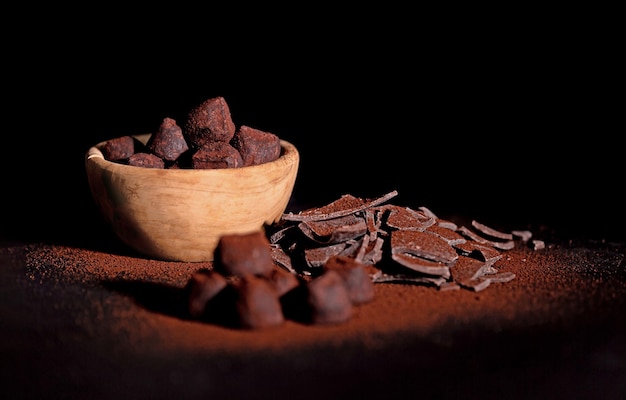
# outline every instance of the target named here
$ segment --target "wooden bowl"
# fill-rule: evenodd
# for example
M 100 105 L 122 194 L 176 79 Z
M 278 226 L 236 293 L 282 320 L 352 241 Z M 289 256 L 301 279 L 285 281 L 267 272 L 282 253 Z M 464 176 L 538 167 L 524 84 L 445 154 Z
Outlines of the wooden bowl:
M 285 210 L 293 190 L 299 164 L 299 153 L 292 143 L 281 140 L 282 154 L 276 161 L 248 167 L 221 169 L 159 169 L 131 166 L 106 160 L 101 150 L 106 141 L 91 147 L 85 155 L 86 172 L 91 192 L 100 211 L 116 235 L 131 248 L 148 257 L 162 260 L 192 262 L 212 261 L 218 240 L 222 235 L 251 232 L 278 221 Z M 134 136 L 145 144 L 151 134 Z

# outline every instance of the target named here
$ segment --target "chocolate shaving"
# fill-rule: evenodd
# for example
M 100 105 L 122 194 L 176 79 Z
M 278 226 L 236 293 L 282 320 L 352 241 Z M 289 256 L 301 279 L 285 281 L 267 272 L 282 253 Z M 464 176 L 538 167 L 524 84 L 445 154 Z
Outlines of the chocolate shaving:
M 364 218 L 358 217 L 353 214 L 343 216 L 331 219 L 327 219 L 318 221 L 304 221 L 299 224 L 300 230 L 309 238 L 320 243 L 327 243 L 331 244 L 343 242 L 347 240 L 356 238 L 364 235 L 367 231 L 367 225 Z
M 350 195 L 344 195 L 339 199 L 323 207 L 313 209 L 301 212 L 297 214 L 289 213 L 283 214 L 282 220 L 289 221 L 317 221 L 330 219 L 345 216 L 385 202 L 397 195 L 398 191 L 393 191 L 383 196 L 375 199 L 369 200 L 360 199 Z
M 464 226 L 462 226 L 457 229 L 457 233 L 458 232 L 474 241 L 484 244 L 487 244 L 493 247 L 504 250 L 509 250 L 514 248 L 515 244 L 513 240 L 503 241 L 502 242 L 498 241 L 493 241 L 488 239 L 481 236 L 475 232 Z
M 499 239 L 508 240 L 513 240 L 513 233 L 505 233 L 492 228 L 481 223 L 473 219 L 471 223 L 474 228 L 475 228 L 484 234 L 491 237 Z
M 386 222 L 387 226 L 397 229 L 414 230 L 423 230 L 435 224 L 435 218 L 427 216 L 423 213 L 413 210 L 407 207 L 391 206 L 389 209 L 389 213 Z
M 345 243 L 340 243 L 332 245 L 307 249 L 305 251 L 305 259 L 309 267 L 322 267 L 324 264 L 331 256 L 338 255 L 345 249 L 346 245 Z
M 392 254 L 407 253 L 434 261 L 438 261 L 448 263 L 457 259 L 458 255 L 452 246 L 445 240 L 438 236 L 426 232 L 409 230 L 398 230 L 391 233 L 391 250 Z
M 508 233 L 499 231 L 472 220 L 472 225 L 476 232 L 455 222 L 441 219 L 427 207 L 412 208 L 384 203 L 397 195 L 396 190 L 375 199 L 363 199 L 347 194 L 325 206 L 292 213 L 284 213 L 279 222 L 267 229 L 277 264 L 289 271 L 304 277 L 322 274 L 323 268 L 330 258 L 336 256 L 349 257 L 368 268 L 368 275 L 374 283 L 408 283 L 435 286 L 443 291 L 463 289 L 480 291 L 497 282 L 507 282 L 515 278 L 515 274 L 500 271 L 496 263 L 503 258 L 502 251 L 513 249 L 518 242 L 528 243 L 533 235 L 528 231 L 512 231 Z M 535 249 L 543 248 L 544 242 L 534 239 Z
M 399 264 L 418 272 L 420 272 L 429 275 L 441 276 L 446 278 L 450 276 L 450 269 L 448 264 L 438 261 L 433 261 L 408 253 L 392 253 L 391 258 Z

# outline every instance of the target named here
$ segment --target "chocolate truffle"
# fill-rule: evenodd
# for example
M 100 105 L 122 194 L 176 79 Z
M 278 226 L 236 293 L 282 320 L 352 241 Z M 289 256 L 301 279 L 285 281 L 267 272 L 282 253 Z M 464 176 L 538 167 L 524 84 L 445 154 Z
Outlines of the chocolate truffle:
M 166 161 L 174 161 L 182 154 L 189 149 L 188 145 L 180 127 L 179 127 L 174 119 L 170 118 L 164 118 L 156 132 L 151 135 L 147 143 L 148 149 L 154 154 Z
M 338 272 L 331 270 L 327 270 L 317 277 L 306 283 L 307 287 L 307 304 L 309 308 L 309 312 L 310 322 L 314 324 L 336 324 L 344 322 L 351 318 L 353 311 L 353 306 L 349 296 L 347 288 L 343 279 Z
M 251 274 L 251 275 L 268 276 L 274 268 L 272 255 L 268 238 L 262 230 L 258 230 L 249 233 L 224 235 L 220 238 L 216 247 L 215 254 L 214 267 L 219 271 L 227 276 L 237 275 L 241 276 Z
M 274 288 L 266 279 L 249 275 L 245 275 L 233 285 L 236 290 L 235 308 L 239 317 L 239 325 L 243 328 L 255 329 L 272 327 L 281 325 L 285 320 L 278 294 Z
M 237 168 L 243 166 L 243 161 L 239 152 L 231 145 L 225 142 L 214 141 L 206 143 L 192 155 L 191 160 L 192 169 L 214 169 Z
M 208 142 L 219 141 L 228 143 L 233 138 L 236 128 L 231 116 L 230 110 L 227 103 L 223 97 L 215 97 L 204 101 L 195 107 L 187 114 L 185 122 L 183 124 L 183 131 L 187 138 L 189 145 L 196 150 Z
M 132 155 L 128 158 L 128 165 L 136 166 L 140 167 L 149 168 L 164 169 L 165 165 L 164 161 L 159 157 L 153 154 L 141 152 L 142 153 L 136 153 Z
M 353 257 L 338 255 L 329 257 L 323 268 L 326 270 L 332 270 L 337 272 L 343 279 L 346 285 L 351 302 L 356 305 L 367 303 L 374 299 L 374 284 L 368 273 L 365 265 L 356 261 Z
M 272 133 L 262 131 L 257 129 L 242 125 L 236 132 L 231 143 L 240 153 L 243 160 L 244 166 L 256 165 L 276 160 L 281 155 L 281 145 L 279 137 Z
M 188 295 L 188 311 L 190 316 L 194 318 L 198 318 L 202 317 L 208 304 L 220 291 L 226 287 L 228 283 L 225 277 L 214 271 L 202 270 L 194 273 L 188 282 L 186 288 Z

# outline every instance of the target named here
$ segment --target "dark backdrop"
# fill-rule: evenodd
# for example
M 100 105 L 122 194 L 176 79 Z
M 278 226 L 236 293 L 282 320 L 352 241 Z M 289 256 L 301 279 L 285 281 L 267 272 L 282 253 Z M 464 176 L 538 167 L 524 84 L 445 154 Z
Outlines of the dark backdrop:
M 294 38 L 284 42 L 291 32 L 277 30 L 271 38 L 247 35 L 241 44 L 224 43 L 213 35 L 183 47 L 159 27 L 149 34 L 115 39 L 102 34 L 85 45 L 76 30 L 49 31 L 26 45 L 13 44 L 5 87 L 2 174 L 2 219 L 0 237 L 11 240 L 78 240 L 103 234 L 88 188 L 84 168 L 84 154 L 91 145 L 113 137 L 152 131 L 165 116 L 179 119 L 193 106 L 210 97 L 223 96 L 229 104 L 234 121 L 274 133 L 298 146 L 301 162 L 291 208 L 322 205 L 345 194 L 372 198 L 397 189 L 400 195 L 392 202 L 413 207 L 426 206 L 444 218 L 458 215 L 478 219 L 504 229 L 548 227 L 570 235 L 602 239 L 623 238 L 624 213 L 620 197 L 623 184 L 623 152 L 617 142 L 622 122 L 617 120 L 617 107 L 608 94 L 613 84 L 611 56 L 577 36 L 528 36 L 522 32 L 502 38 L 498 35 L 456 35 L 435 42 L 415 32 L 393 31 L 382 38 L 376 30 L 342 36 Z

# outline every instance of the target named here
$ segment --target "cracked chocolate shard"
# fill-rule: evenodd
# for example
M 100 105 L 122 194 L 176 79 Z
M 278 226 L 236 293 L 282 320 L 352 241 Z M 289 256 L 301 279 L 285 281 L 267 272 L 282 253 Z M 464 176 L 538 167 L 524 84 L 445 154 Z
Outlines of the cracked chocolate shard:
M 436 224 L 426 228 L 426 232 L 432 233 L 440 237 L 453 246 L 461 244 L 467 242 L 467 239 L 460 234 L 454 230 L 450 229 L 438 224 Z
M 287 213 L 282 215 L 282 220 L 291 221 L 316 221 L 330 219 L 344 216 L 358 212 L 385 202 L 397 195 L 398 191 L 392 191 L 381 197 L 373 199 L 363 199 L 350 195 L 344 195 L 325 206 L 302 211 L 296 214 L 292 213 Z
M 493 238 L 501 239 L 506 240 L 513 240 L 513 233 L 505 233 L 490 227 L 475 220 L 471 220 L 471 225 L 476 229 L 482 233 Z
M 532 232 L 528 230 L 514 230 L 511 232 L 514 236 L 514 237 L 518 238 L 524 242 L 528 242 L 532 237 Z
M 418 211 L 406 207 L 394 206 L 387 206 L 388 214 L 386 221 L 386 225 L 392 228 L 404 230 L 424 230 L 435 224 L 436 219 Z
M 485 275 L 487 268 L 492 273 L 491 265 L 488 265 L 483 261 L 473 258 L 465 256 L 460 256 L 454 266 L 454 267 L 450 269 L 452 280 L 463 287 L 471 290 L 478 291 L 485 289 L 491 282 L 485 279 L 479 279 Z
M 322 275 L 325 265 L 334 257 L 348 257 L 361 264 L 370 267 L 368 275 L 373 283 L 390 282 L 414 283 L 438 287 L 442 290 L 468 289 L 475 291 L 485 290 L 491 283 L 510 281 L 515 278 L 514 274 L 499 271 L 495 264 L 504 257 L 500 251 L 513 249 L 517 242 L 529 242 L 532 236 L 529 231 L 501 232 L 474 220 L 471 229 L 437 217 L 429 208 L 421 207 L 416 209 L 384 203 L 398 194 L 394 191 L 374 199 L 365 199 L 345 194 L 327 205 L 302 211 L 297 214 L 283 214 L 281 221 L 274 226 L 274 233 L 269 237 L 272 244 L 283 251 L 276 253 L 276 263 L 291 272 L 308 278 Z M 536 248 L 542 248 L 542 241 L 532 241 Z
M 432 276 L 417 274 L 411 274 L 407 273 L 405 274 L 399 273 L 389 274 L 380 272 L 382 273 L 373 276 L 372 279 L 374 283 L 409 283 L 422 284 L 430 286 L 443 287 L 447 282 L 447 278 L 442 277 Z
M 339 255 L 346 247 L 346 243 L 337 243 L 337 244 L 318 247 L 305 249 L 304 253 L 306 262 L 308 266 L 314 268 L 318 267 L 322 267 L 331 256 Z
M 366 220 L 353 214 L 330 219 L 326 219 L 317 221 L 303 221 L 298 226 L 305 235 L 316 242 L 333 244 L 360 237 L 367 233 L 367 225 Z
M 506 271 L 508 272 L 499 272 L 485 276 L 480 277 L 479 279 L 486 279 L 490 280 L 491 283 L 500 283 L 509 282 L 514 279 L 516 276 L 513 272 Z
M 445 263 L 449 263 L 454 261 L 459 257 L 454 248 L 445 240 L 438 236 L 427 232 L 407 230 L 398 230 L 392 232 L 390 242 L 392 255 L 395 254 L 407 253 L 433 261 L 439 261 Z
M 502 254 L 498 250 L 491 246 L 473 241 L 465 241 L 467 242 L 458 243 L 453 245 L 461 254 L 484 261 L 492 266 L 498 259 L 502 258 Z
M 403 266 L 412 270 L 423 273 L 423 274 L 439 276 L 446 278 L 450 277 L 450 269 L 449 265 L 440 261 L 433 261 L 407 253 L 392 253 L 391 257 L 394 261 Z
M 464 226 L 460 226 L 456 231 L 476 242 L 483 244 L 487 244 L 493 247 L 504 250 L 509 250 L 514 248 L 515 246 L 514 240 L 498 241 L 491 240 L 482 236 L 468 228 Z

